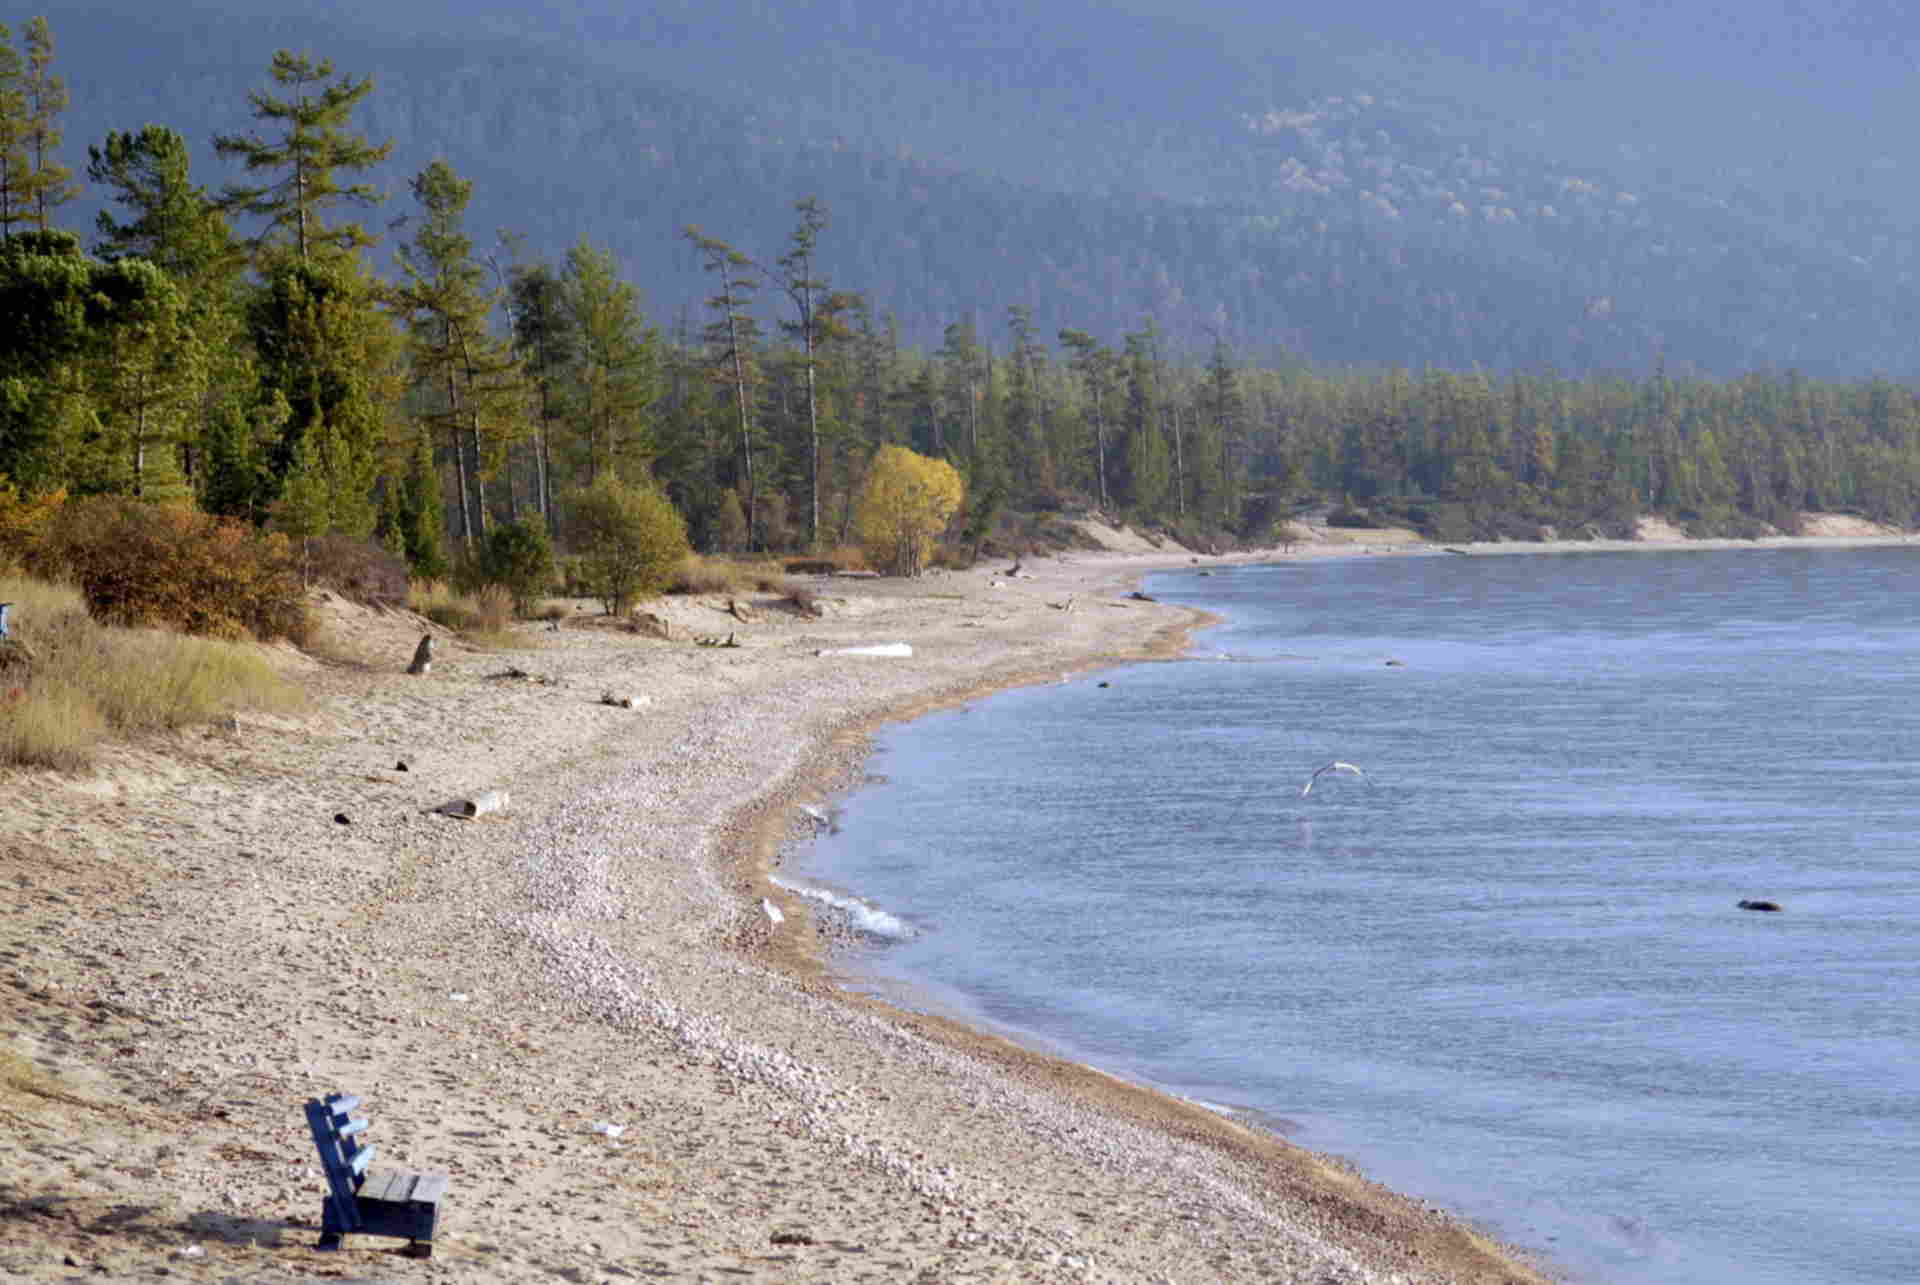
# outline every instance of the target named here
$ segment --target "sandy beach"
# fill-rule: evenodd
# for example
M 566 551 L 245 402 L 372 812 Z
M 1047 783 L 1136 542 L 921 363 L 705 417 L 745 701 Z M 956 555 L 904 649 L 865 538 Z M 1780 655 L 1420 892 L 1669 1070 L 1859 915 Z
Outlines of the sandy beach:
M 330 659 L 274 653 L 312 695 L 310 711 L 111 747 L 91 775 L 8 774 L 0 790 L 0 1278 L 12 1280 L 1131 1281 L 1538 1282 L 1546 1273 L 1445 1215 L 1234 1120 L 938 1018 L 900 1011 L 843 990 L 809 908 L 768 879 L 782 846 L 808 833 L 807 812 L 857 782 L 876 726 L 1012 683 L 1071 680 L 1094 666 L 1181 649 L 1199 613 L 1128 596 L 1155 568 L 1271 558 L 1200 559 L 1108 532 L 1112 547 L 905 580 L 814 578 L 819 617 L 765 594 L 647 604 L 671 626 L 667 639 L 622 631 L 584 607 L 565 627 L 522 626 L 522 649 L 480 653 L 445 635 L 430 675 L 403 672 L 423 622 L 316 595 Z M 335 1089 L 361 1094 L 384 1164 L 452 1175 L 434 1257 L 402 1258 L 397 1241 L 353 1237 L 341 1254 L 315 1252 L 322 1184 L 300 1103 Z M 1434 551 L 1389 532 L 1317 544 L 1283 556 Z M 505 809 L 467 821 L 434 810 L 491 789 L 508 793 Z M 911 657 L 830 654 L 877 643 L 908 643 Z

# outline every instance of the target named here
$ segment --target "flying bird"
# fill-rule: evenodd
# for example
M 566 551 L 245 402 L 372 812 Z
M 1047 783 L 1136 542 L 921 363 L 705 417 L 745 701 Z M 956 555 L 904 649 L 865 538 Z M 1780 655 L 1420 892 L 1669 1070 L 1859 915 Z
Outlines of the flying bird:
M 1342 761 L 1335 760 L 1316 770 L 1302 788 L 1301 797 L 1307 796 L 1320 777 L 1329 772 L 1346 772 L 1354 774 L 1371 783 L 1362 769 L 1356 765 Z

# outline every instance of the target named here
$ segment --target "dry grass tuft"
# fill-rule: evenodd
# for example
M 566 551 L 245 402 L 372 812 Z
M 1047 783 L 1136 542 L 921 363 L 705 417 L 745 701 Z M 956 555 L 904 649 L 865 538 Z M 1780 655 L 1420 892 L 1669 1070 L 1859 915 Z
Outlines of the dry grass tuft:
M 89 767 L 94 748 L 109 735 L 173 729 L 211 722 L 245 708 L 289 712 L 305 708 L 305 695 L 249 646 L 158 631 L 104 626 L 91 619 L 79 591 L 32 578 L 0 577 L 0 599 L 14 602 L 14 630 L 36 657 L 30 673 L 0 679 L 0 763 L 75 771 Z
M 417 613 L 472 640 L 476 636 L 507 634 L 514 618 L 512 599 L 506 591 L 496 586 L 469 593 L 456 592 L 443 581 L 415 583 L 410 592 L 409 605 Z
M 824 553 L 786 559 L 783 564 L 784 571 L 789 574 L 831 575 L 837 572 L 863 570 L 867 568 L 864 551 L 857 546 L 841 546 Z
M 714 594 L 743 592 L 750 583 L 747 573 L 741 565 L 729 559 L 719 557 L 693 554 L 688 555 L 667 587 L 667 592 L 673 594 Z

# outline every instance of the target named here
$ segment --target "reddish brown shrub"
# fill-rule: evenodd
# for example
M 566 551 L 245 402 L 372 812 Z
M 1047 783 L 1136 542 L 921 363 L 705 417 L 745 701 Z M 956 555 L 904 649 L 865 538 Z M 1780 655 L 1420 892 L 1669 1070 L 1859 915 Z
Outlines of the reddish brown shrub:
M 0 572 L 26 563 L 51 520 L 65 502 L 66 491 L 59 489 L 36 496 L 23 496 L 4 475 L 0 475 Z
M 42 577 L 70 579 L 80 587 L 90 615 L 104 623 L 165 628 L 208 637 L 306 640 L 308 625 L 297 561 L 284 537 L 181 507 L 151 504 L 114 497 L 96 497 L 64 505 L 33 552 L 29 569 Z
M 313 538 L 305 550 L 307 575 L 310 581 L 328 587 L 350 601 L 369 606 L 405 606 L 408 600 L 410 581 L 405 559 L 376 544 L 336 534 Z

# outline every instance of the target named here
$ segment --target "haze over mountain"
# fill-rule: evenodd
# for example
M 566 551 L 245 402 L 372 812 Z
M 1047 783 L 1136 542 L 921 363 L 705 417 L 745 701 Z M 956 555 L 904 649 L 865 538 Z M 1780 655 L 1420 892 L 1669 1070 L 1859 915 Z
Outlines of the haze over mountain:
M 1245 353 L 1374 366 L 1734 371 L 1792 366 L 1815 374 L 1911 373 L 1919 240 L 1908 215 L 1920 193 L 1901 132 L 1920 106 L 1910 75 L 1916 23 L 1893 3 L 1569 1 L 1436 6 L 1401 0 L 1301 0 L 1280 13 L 1245 0 L 1013 3 L 1009 0 L 664 0 L 650 4 L 421 0 L 209 0 L 158 7 L 145 0 L 75 0 L 50 15 L 73 96 L 65 148 L 75 168 L 106 131 L 164 122 L 194 141 L 198 178 L 213 188 L 235 176 L 211 157 L 211 134 L 248 128 L 245 92 L 262 87 L 275 48 L 306 49 L 380 85 L 358 122 L 369 137 L 395 140 L 388 190 L 438 156 L 478 184 L 471 226 L 524 232 L 526 254 L 552 256 L 583 237 L 615 251 L 663 321 L 695 309 L 707 286 L 679 230 L 693 223 L 765 259 L 780 252 L 797 198 L 817 193 L 834 217 L 821 245 L 828 276 L 897 316 L 906 339 L 932 346 L 960 318 L 997 337 L 1009 305 L 1029 306 L 1043 335 L 1070 324 L 1110 338 L 1151 316 L 1175 344 L 1198 349 L 1219 334 Z

